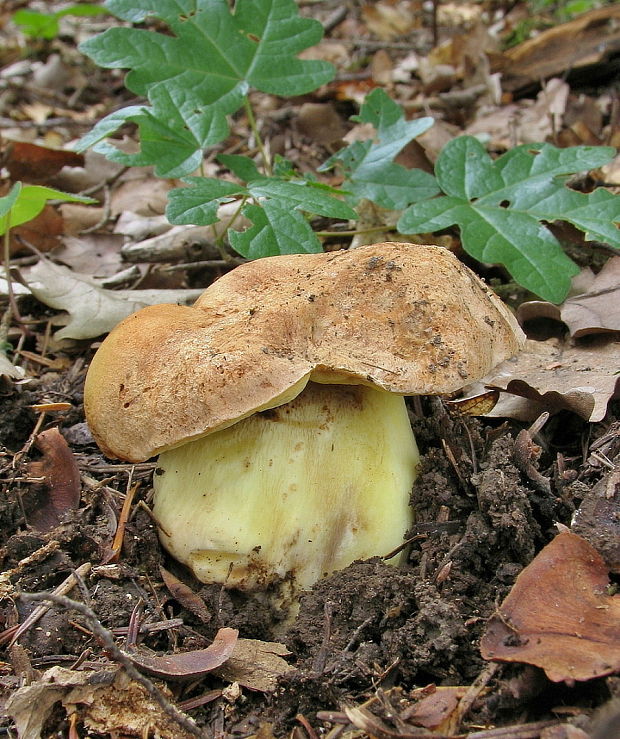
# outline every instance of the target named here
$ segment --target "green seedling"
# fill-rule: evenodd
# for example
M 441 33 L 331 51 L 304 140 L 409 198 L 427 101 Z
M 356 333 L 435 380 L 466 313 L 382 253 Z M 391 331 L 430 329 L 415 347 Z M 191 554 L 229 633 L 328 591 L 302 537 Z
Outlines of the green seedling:
M 106 10 L 100 6 L 89 4 L 82 4 L 78 5 L 72 5 L 55 12 L 47 13 L 32 10 L 20 9 L 13 14 L 12 20 L 20 29 L 23 34 L 29 37 L 47 40 L 55 39 L 59 35 L 60 29 L 60 19 L 67 16 L 78 17 L 90 17 L 98 15 L 107 14 Z
M 3 262 L 9 301 L 13 313 L 19 320 L 19 316 L 12 285 L 10 271 L 10 229 L 32 220 L 42 211 L 47 201 L 52 200 L 67 202 L 92 203 L 96 202 L 94 199 L 70 194 L 51 188 L 41 186 L 27 185 L 17 182 L 13 186 L 7 195 L 0 198 L 0 236 L 4 235 Z M 3 342 L 0 352 L 6 354 L 7 350 L 3 347 L 8 342 Z

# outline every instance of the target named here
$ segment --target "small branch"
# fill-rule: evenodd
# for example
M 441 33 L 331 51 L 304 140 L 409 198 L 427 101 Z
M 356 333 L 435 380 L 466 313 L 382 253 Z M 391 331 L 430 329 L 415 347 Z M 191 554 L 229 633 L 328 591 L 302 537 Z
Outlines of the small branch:
M 66 610 L 72 610 L 76 611 L 86 618 L 93 632 L 100 641 L 112 659 L 121 664 L 127 673 L 135 682 L 139 683 L 160 706 L 166 715 L 193 736 L 204 739 L 205 735 L 192 719 L 172 704 L 162 692 L 152 681 L 137 670 L 129 656 L 119 649 L 111 633 L 101 625 L 95 613 L 86 605 L 63 596 L 54 595 L 50 593 L 23 593 L 19 596 L 24 602 L 47 601 Z

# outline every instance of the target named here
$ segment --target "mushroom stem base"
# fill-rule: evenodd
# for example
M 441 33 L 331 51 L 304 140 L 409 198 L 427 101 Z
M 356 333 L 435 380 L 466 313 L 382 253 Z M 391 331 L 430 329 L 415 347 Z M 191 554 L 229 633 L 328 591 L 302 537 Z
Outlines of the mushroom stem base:
M 296 591 L 310 587 L 316 580 L 357 560 L 385 554 L 398 547 L 413 518 L 408 499 L 416 474 L 419 457 L 403 397 L 364 386 L 320 385 L 311 382 L 293 401 L 245 419 L 231 427 L 161 454 L 155 479 L 154 513 L 159 523 L 162 543 L 174 557 L 189 566 L 200 580 L 248 590 L 262 588 L 278 580 L 292 579 Z

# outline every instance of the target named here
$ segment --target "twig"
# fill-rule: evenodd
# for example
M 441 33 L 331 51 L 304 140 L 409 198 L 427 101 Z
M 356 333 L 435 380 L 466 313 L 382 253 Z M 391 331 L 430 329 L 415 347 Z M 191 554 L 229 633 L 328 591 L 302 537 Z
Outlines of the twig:
M 86 562 L 79 567 L 64 580 L 50 595 L 54 597 L 63 597 L 73 589 L 78 583 L 78 579 L 88 574 L 92 566 L 90 562 Z M 9 646 L 13 645 L 19 637 L 35 624 L 49 609 L 49 605 L 41 605 L 36 608 L 31 613 L 17 629 L 12 637 Z
M 171 703 L 158 687 L 148 678 L 138 671 L 129 657 L 117 646 L 111 633 L 102 626 L 93 610 L 84 604 L 63 596 L 47 593 L 22 593 L 19 597 L 26 602 L 47 601 L 64 609 L 76 611 L 87 619 L 92 630 L 109 654 L 111 658 L 120 663 L 132 680 L 140 684 L 159 705 L 167 716 L 192 735 L 204 739 L 206 735 L 202 731 L 190 717 L 182 713 L 175 705 Z

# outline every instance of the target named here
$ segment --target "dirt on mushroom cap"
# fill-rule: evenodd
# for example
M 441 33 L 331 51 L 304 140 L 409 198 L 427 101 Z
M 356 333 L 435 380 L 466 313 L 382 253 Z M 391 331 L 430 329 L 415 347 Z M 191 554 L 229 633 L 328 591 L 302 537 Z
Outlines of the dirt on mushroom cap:
M 85 387 L 85 409 L 92 432 L 106 455 L 139 462 L 172 447 L 228 426 L 257 411 L 283 404 L 299 394 L 309 380 L 330 383 L 365 384 L 404 395 L 449 393 L 484 375 L 495 365 L 520 350 L 523 335 L 511 313 L 485 284 L 445 248 L 410 244 L 382 243 L 346 251 L 273 257 L 250 262 L 229 272 L 206 289 L 193 308 L 165 304 L 143 309 L 116 326 L 92 360 Z

